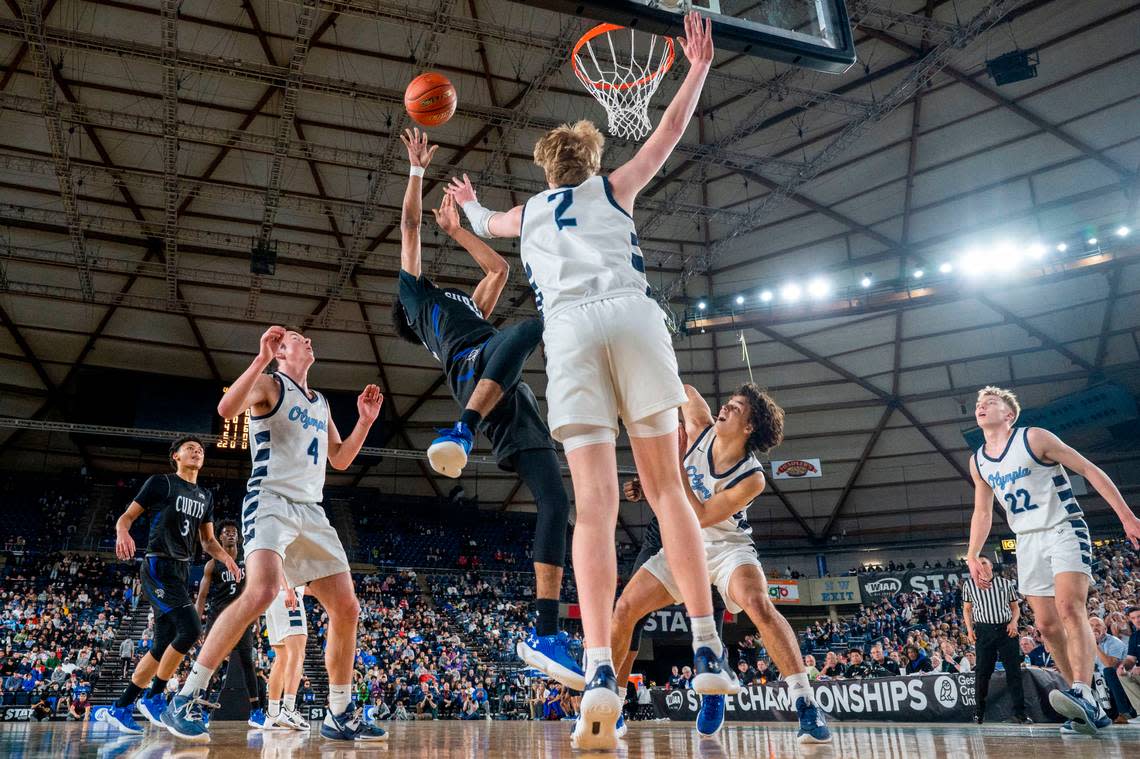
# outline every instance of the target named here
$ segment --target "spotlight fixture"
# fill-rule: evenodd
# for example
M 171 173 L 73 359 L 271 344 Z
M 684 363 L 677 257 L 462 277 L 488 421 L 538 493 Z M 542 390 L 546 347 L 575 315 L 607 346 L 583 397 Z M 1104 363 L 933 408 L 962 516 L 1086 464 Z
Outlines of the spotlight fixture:
M 1042 244 L 1038 242 L 1030 245 L 1028 249 L 1030 257 L 1039 260 L 1046 254 L 1046 247 Z
M 1131 231 L 1129 227 L 1125 226 L 1119 226 L 1116 231 L 1116 235 L 1121 238 L 1126 237 L 1130 234 Z
M 924 269 L 916 269 L 913 273 L 913 277 L 916 279 L 921 279 L 924 275 Z
M 1016 49 L 986 61 L 987 72 L 997 86 L 1001 86 L 1037 77 L 1037 67 L 1039 63 L 1038 49 Z
M 1057 251 L 1063 253 L 1067 251 L 1068 247 L 1066 243 L 1062 242 L 1057 245 L 1056 248 Z
M 706 302 L 704 301 L 700 301 L 697 305 L 698 309 L 702 311 L 706 310 L 707 306 Z
M 743 295 L 738 295 L 735 300 L 737 305 L 741 305 L 745 303 L 745 299 Z
M 1091 237 L 1087 240 L 1087 244 L 1090 246 L 1096 246 L 1098 243 L 1098 239 L 1095 237 Z
M 760 300 L 766 303 L 771 301 L 773 297 L 772 291 L 765 290 L 760 293 Z
M 939 271 L 944 274 L 948 274 L 952 272 L 954 268 L 952 264 L 948 262 L 944 262 L 939 266 Z
M 808 285 L 808 293 L 814 297 L 819 298 L 826 296 L 828 293 L 830 288 L 828 282 L 821 278 L 817 278 L 810 281 Z
M 861 286 L 865 289 L 870 287 L 872 283 L 872 278 L 869 274 L 865 274 L 862 278 L 860 282 Z
M 787 284 L 781 290 L 781 295 L 783 299 L 789 302 L 793 302 L 799 299 L 801 295 L 801 288 L 795 284 Z

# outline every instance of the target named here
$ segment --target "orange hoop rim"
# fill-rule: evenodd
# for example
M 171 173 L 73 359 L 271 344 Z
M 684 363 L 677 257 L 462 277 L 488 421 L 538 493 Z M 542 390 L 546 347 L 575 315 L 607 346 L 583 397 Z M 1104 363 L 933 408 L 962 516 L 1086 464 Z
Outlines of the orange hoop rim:
M 578 41 L 572 49 L 571 60 L 572 67 L 577 77 L 582 81 L 597 89 L 604 90 L 616 89 L 621 90 L 631 89 L 645 85 L 661 77 L 670 70 L 675 60 L 675 48 L 673 39 L 668 36 L 662 36 L 666 43 L 667 53 L 664 60 L 657 70 L 634 82 L 619 84 L 613 84 L 602 81 L 595 81 L 578 68 L 577 61 L 580 50 L 585 44 L 598 37 L 609 32 L 627 28 L 620 25 L 609 23 L 602 23 L 588 30 Z

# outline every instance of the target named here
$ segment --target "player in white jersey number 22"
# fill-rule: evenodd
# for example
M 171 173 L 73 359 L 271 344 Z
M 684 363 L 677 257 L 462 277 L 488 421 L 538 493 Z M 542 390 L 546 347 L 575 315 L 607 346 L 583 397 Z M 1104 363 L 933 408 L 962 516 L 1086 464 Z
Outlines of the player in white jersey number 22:
M 586 645 L 586 688 L 571 743 L 581 749 L 613 749 L 617 740 L 615 724 L 621 708 L 610 646 L 616 567 L 614 535 L 619 504 L 615 446 L 619 417 L 627 428 L 643 488 L 659 519 L 667 558 L 694 625 L 694 690 L 704 693 L 734 693 L 740 685 L 726 663 L 713 618 L 707 568 L 698 522 L 684 492 L 675 441 L 676 409 L 686 400 L 662 311 L 650 297 L 632 214 L 635 198 L 661 168 L 690 122 L 713 57 L 711 26 L 695 13 L 685 17 L 685 38 L 679 41 L 691 67 L 657 128 L 633 158 L 606 177 L 599 175 L 604 139 L 591 122 L 553 129 L 535 145 L 535 162 L 544 169 L 549 189 L 510 211 L 497 214 L 480 206 L 469 181 L 455 179 L 449 189 L 479 235 L 521 238 L 520 255 L 543 316 L 547 360 L 549 419 L 552 436 L 563 443 L 571 470 L 577 508 L 573 553 Z
M 978 559 L 991 529 L 994 497 L 1005 508 L 1007 521 L 1017 537 L 1017 563 L 1019 590 L 1029 601 L 1037 625 L 1062 674 L 1072 686 L 1068 690 L 1052 690 L 1048 699 L 1055 710 L 1070 719 L 1063 729 L 1091 735 L 1112 723 L 1090 690 L 1096 646 L 1087 618 L 1086 605 L 1092 577 L 1092 540 L 1082 511 L 1075 498 L 1065 467 L 1081 474 L 1116 513 L 1133 545 L 1140 548 L 1140 523 L 1113 482 L 1103 471 L 1046 429 L 1014 426 L 1021 410 L 1013 392 L 992 386 L 979 391 L 975 411 L 976 422 L 984 434 L 985 442 L 971 457 L 970 468 L 975 487 L 975 499 L 967 561 L 974 582 L 983 590 L 991 585 L 992 571 Z
M 351 742 L 386 739 L 386 731 L 363 720 L 363 709 L 350 701 L 359 609 L 345 552 L 321 505 L 326 463 L 341 471 L 353 462 L 379 413 L 383 398 L 377 386 L 368 384 L 357 399 L 358 421 L 350 435 L 342 440 L 322 394 L 308 387 L 308 373 L 316 360 L 311 341 L 298 330 L 273 325 L 261 336 L 258 354 L 219 402 L 218 411 L 223 418 L 234 418 L 249 409 L 252 470 L 241 515 L 245 543 L 247 581 L 243 593 L 217 618 L 183 687 L 161 717 L 171 734 L 186 740 L 209 741 L 209 732 L 202 713 L 205 689 L 213 673 L 244 632 L 276 598 L 283 577 L 292 586 L 306 585 L 329 615 L 326 656 L 329 678 L 329 708 L 319 731 L 323 737 Z M 268 375 L 265 370 L 276 360 L 277 371 Z

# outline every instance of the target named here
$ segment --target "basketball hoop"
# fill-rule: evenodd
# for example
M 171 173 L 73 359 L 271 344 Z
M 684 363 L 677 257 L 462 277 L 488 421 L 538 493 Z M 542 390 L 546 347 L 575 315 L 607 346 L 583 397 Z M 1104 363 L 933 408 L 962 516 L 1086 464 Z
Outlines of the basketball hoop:
M 676 58 L 673 39 L 650 34 L 646 51 L 638 61 L 635 30 L 608 23 L 594 27 L 581 37 L 572 51 L 572 64 L 576 77 L 605 109 L 609 118 L 608 129 L 612 135 L 634 140 L 643 138 L 652 128 L 647 105 Z M 625 38 L 628 31 L 628 45 Z

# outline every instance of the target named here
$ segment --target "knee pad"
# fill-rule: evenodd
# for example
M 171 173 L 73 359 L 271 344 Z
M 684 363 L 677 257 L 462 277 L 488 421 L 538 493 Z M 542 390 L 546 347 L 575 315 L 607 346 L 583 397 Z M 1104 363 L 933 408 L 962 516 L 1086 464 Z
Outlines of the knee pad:
M 183 654 L 188 653 L 193 646 L 198 640 L 201 634 L 201 622 L 195 608 L 191 606 L 184 606 L 169 612 L 166 616 L 172 617 L 176 628 L 174 639 L 169 643 L 175 650 Z
M 569 452 L 585 446 L 604 443 L 616 444 L 617 430 L 606 426 L 578 424 L 560 426 L 554 435 L 563 445 L 565 451 Z
M 633 422 L 627 422 L 625 426 L 630 437 L 641 438 L 649 438 L 662 436 L 668 434 L 676 434 L 679 423 L 678 413 L 675 408 L 669 408 Z

